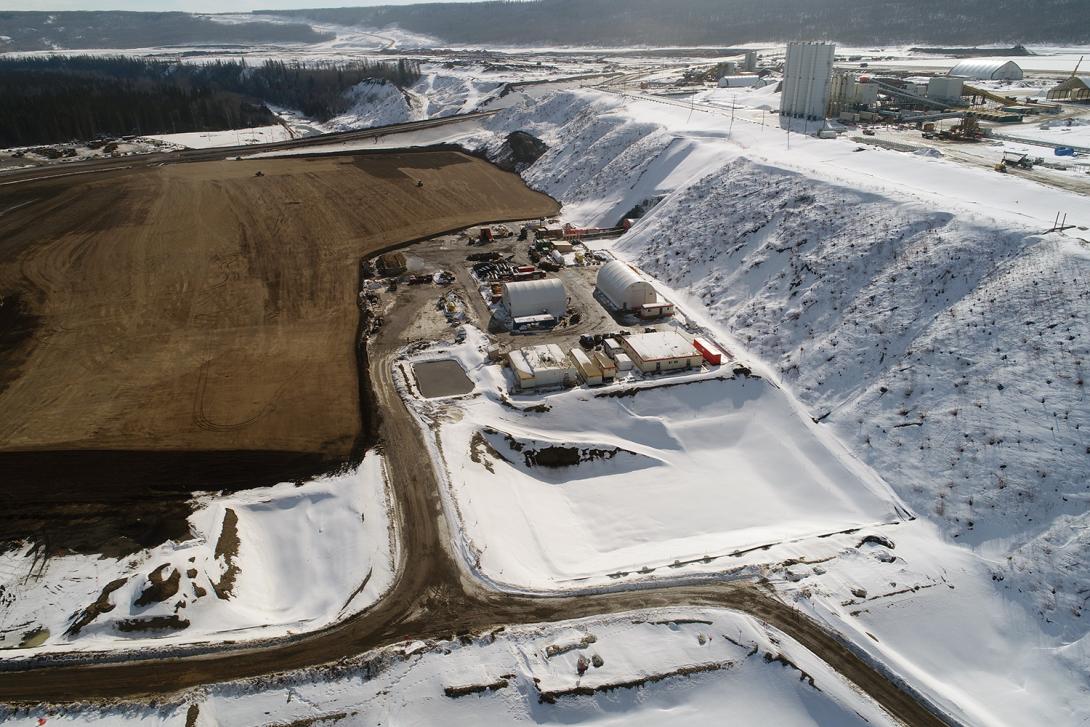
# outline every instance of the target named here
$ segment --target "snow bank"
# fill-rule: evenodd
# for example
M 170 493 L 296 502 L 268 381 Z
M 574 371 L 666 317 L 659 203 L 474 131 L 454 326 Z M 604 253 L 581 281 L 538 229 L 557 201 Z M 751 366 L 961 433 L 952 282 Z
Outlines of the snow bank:
M 4 658 L 20 658 L 42 652 L 180 645 L 198 642 L 262 638 L 317 629 L 376 602 L 393 581 L 396 557 L 387 509 L 387 489 L 381 457 L 371 453 L 357 470 L 296 485 L 289 483 L 222 496 L 203 496 L 190 518 L 191 540 L 171 542 L 120 560 L 79 555 L 61 555 L 38 561 L 32 548 L 0 555 L 0 589 L 5 599 L 0 621 Z M 30 648 L 16 648 L 26 634 L 47 628 L 45 641 Z M 150 589 L 157 579 L 168 585 Z

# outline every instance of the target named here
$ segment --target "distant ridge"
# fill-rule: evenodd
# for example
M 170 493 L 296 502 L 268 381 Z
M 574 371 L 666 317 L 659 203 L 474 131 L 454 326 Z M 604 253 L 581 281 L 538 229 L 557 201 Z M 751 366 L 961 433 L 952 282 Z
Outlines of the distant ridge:
M 573 0 L 530 0 L 522 2 L 469 2 L 313 10 L 278 11 L 273 14 L 341 24 L 376 27 L 397 26 L 405 30 L 459 43 L 502 44 L 534 43 L 611 46 L 638 45 L 725 45 L 758 41 L 801 39 L 827 39 L 856 44 L 894 43 L 967 46 L 977 44 L 1051 42 L 1090 42 L 1090 3 L 1059 0 L 881 0 L 863 3 L 853 0 Z
M 260 17 L 246 23 L 221 23 L 201 16 L 178 12 L 158 13 L 111 11 L 40 12 L 0 11 L 0 52 L 103 48 L 118 49 L 178 45 L 278 43 L 315 43 L 333 37 L 316 31 L 304 23 L 271 23 Z

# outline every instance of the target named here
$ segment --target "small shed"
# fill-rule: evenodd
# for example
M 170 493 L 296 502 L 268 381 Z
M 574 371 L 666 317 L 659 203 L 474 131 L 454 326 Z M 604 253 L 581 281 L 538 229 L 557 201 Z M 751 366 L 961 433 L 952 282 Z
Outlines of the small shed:
M 1020 66 L 1013 61 L 977 59 L 963 61 L 954 66 L 947 75 L 953 77 L 959 77 L 977 80 L 1022 80 L 1023 72 Z
M 614 307 L 620 310 L 640 309 L 643 305 L 657 303 L 657 295 L 653 287 L 634 272 L 630 266 L 620 260 L 613 260 L 605 265 L 599 270 L 596 281 L 597 288 Z
M 532 316 L 548 315 L 557 318 L 563 317 L 567 308 L 567 296 L 562 280 L 550 279 L 503 283 L 502 302 L 512 318 L 521 318 Z
M 627 354 L 619 353 L 614 358 L 618 372 L 630 371 L 634 366 L 632 359 Z

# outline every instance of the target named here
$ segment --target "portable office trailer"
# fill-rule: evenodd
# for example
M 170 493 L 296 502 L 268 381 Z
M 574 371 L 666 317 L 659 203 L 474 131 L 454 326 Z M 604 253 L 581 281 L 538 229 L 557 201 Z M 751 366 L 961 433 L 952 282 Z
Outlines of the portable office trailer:
M 594 361 L 581 348 L 573 348 L 570 352 L 570 357 L 573 362 L 581 380 L 589 386 L 600 385 L 603 383 L 602 371 Z

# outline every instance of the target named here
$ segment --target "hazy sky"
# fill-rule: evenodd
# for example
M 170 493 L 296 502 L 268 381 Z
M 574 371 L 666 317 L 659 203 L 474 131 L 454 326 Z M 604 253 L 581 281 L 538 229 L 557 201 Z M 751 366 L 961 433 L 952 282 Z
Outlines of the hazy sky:
M 428 1 L 452 1 L 448 0 L 0 0 L 0 10 L 119 10 L 150 11 L 173 10 L 196 12 L 239 12 L 262 9 L 282 9 L 316 7 L 345 7 L 390 4 L 405 4 Z

